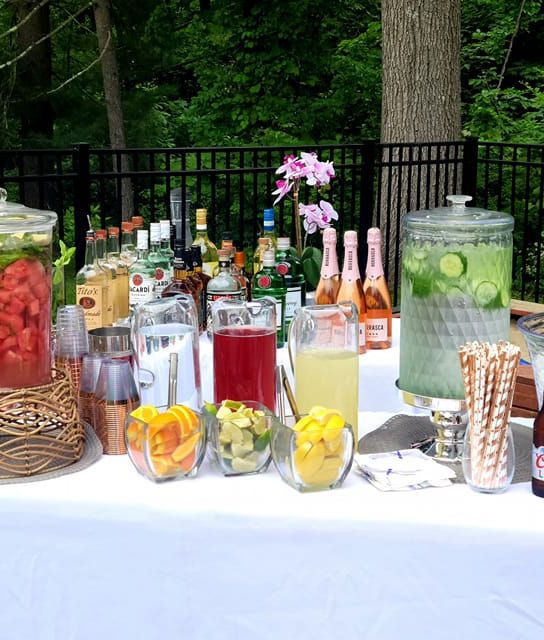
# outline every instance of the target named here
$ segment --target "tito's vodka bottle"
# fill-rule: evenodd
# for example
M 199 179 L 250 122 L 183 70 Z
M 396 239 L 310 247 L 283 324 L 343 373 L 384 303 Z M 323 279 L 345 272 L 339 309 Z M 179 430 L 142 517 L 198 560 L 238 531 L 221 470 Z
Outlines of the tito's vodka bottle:
M 338 303 L 346 301 L 350 301 L 357 307 L 359 318 L 359 354 L 366 353 L 366 308 L 364 294 L 359 270 L 357 252 L 358 243 L 356 231 L 346 231 L 344 235 L 344 262 L 341 283 L 337 298 Z
M 129 268 L 129 304 L 131 311 L 139 304 L 151 301 L 156 297 L 154 292 L 156 272 L 155 267 L 149 262 L 147 257 L 148 251 L 148 230 L 137 230 L 137 259 Z
M 336 302 L 338 293 L 340 286 L 340 276 L 336 248 L 337 238 L 335 229 L 331 227 L 325 229 L 323 233 L 323 241 L 324 249 L 320 280 L 317 287 L 315 297 L 315 304 L 321 305 L 328 304 L 333 304 Z
M 363 286 L 367 311 L 366 330 L 366 344 L 368 349 L 385 349 L 391 347 L 392 339 L 392 304 L 382 265 L 381 250 L 381 234 L 379 228 L 370 228 L 367 233 L 368 253 L 366 272 L 366 276 Z

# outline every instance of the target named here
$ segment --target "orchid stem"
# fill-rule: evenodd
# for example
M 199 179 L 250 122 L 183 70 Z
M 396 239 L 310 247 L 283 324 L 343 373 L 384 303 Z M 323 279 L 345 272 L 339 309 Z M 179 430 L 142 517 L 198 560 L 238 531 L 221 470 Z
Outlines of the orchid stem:
M 298 256 L 301 257 L 303 249 L 302 248 L 302 237 L 300 220 L 299 207 L 299 190 L 298 185 L 295 185 L 293 192 L 293 215 L 295 226 L 296 244 Z

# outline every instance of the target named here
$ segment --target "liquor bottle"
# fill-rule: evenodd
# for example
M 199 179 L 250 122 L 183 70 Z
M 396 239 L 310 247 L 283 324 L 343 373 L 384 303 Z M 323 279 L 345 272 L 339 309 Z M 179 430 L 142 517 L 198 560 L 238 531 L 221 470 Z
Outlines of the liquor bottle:
M 541 408 L 534 422 L 533 433 L 532 473 L 532 490 L 533 494 L 539 497 L 544 497 L 544 396 L 543 398 Z
M 191 254 L 193 269 L 195 274 L 201 281 L 203 286 L 202 288 L 200 300 L 202 329 L 206 329 L 207 316 L 206 311 L 206 298 L 208 282 L 212 279 L 208 275 L 203 272 L 200 248 L 193 246 L 191 249 Z
M 196 236 L 192 246 L 199 246 L 201 250 L 203 271 L 208 275 L 213 278 L 216 273 L 218 266 L 218 252 L 214 243 L 210 241 L 207 232 L 207 209 L 201 208 L 196 210 Z
M 136 260 L 137 256 L 134 239 L 134 231 L 133 224 L 127 221 L 123 221 L 121 229 L 122 230 L 121 245 L 121 260 L 129 267 Z
M 276 269 L 278 273 L 284 277 L 287 290 L 286 298 L 285 321 L 286 332 L 297 309 L 305 305 L 305 281 L 300 260 L 291 253 L 290 248 L 290 239 L 285 237 L 281 237 L 277 239 L 278 249 L 276 253 Z
M 337 298 L 337 302 L 351 301 L 357 308 L 359 319 L 359 354 L 365 353 L 366 349 L 366 308 L 364 294 L 359 270 L 357 254 L 358 241 L 356 231 L 346 231 L 344 235 L 344 262 L 340 287 Z
M 76 275 L 76 303 L 83 306 L 86 326 L 88 330 L 99 328 L 105 326 L 105 315 L 107 304 L 107 300 L 108 290 L 106 273 L 101 269 L 96 259 L 95 240 L 95 235 L 93 231 L 87 231 L 86 236 L 86 245 L 85 264 Z
M 219 249 L 218 253 L 219 263 L 219 271 L 218 275 L 211 279 L 208 284 L 206 297 L 207 333 L 210 338 L 213 332 L 211 310 L 213 303 L 217 300 L 223 298 L 241 300 L 241 288 L 240 283 L 235 279 L 231 273 L 229 255 L 228 250 Z
M 335 229 L 331 227 L 324 229 L 323 236 L 323 241 L 324 249 L 320 277 L 315 296 L 315 304 L 321 305 L 337 303 L 336 302 L 340 285 L 340 274 L 336 249 L 337 237 Z
M 236 251 L 234 257 L 233 273 L 239 280 L 241 284 L 243 290 L 245 287 L 245 300 L 251 300 L 251 291 L 250 282 L 245 268 L 246 260 L 245 251 Z
M 269 238 L 262 237 L 258 239 L 258 244 L 253 257 L 253 275 L 257 274 L 261 269 L 263 265 L 263 259 L 265 251 L 272 248 L 271 242 Z
M 368 253 L 365 277 L 363 288 L 367 313 L 366 320 L 366 345 L 368 349 L 386 349 L 391 347 L 392 341 L 392 307 L 390 295 L 383 269 L 381 254 L 381 234 L 379 228 L 370 228 L 367 233 Z
M 263 233 L 262 237 L 269 238 L 271 246 L 271 248 L 276 249 L 277 245 L 277 238 L 275 230 L 275 212 L 273 208 L 264 209 L 263 216 Z
M 253 300 L 265 297 L 272 297 L 276 303 L 277 346 L 280 347 L 284 345 L 285 341 L 285 318 L 286 298 L 287 290 L 284 277 L 276 271 L 275 255 L 273 250 L 267 250 L 264 255 L 262 270 L 253 276 L 252 291 L 252 296 Z
M 171 282 L 170 263 L 168 258 L 161 249 L 161 227 L 160 223 L 150 223 L 150 251 L 148 255 L 148 262 L 155 267 L 155 297 L 160 298 L 165 287 Z
M 108 282 L 108 298 L 106 308 L 105 320 L 107 325 L 112 325 L 118 320 L 117 299 L 118 295 L 117 288 L 117 273 L 116 266 L 108 261 L 106 247 L 107 237 L 107 233 L 105 229 L 99 229 L 95 231 L 95 247 L 96 255 L 99 266 L 103 269 L 106 274 Z
M 132 311 L 136 305 L 153 300 L 155 297 L 154 291 L 156 274 L 155 268 L 148 260 L 148 230 L 137 230 L 137 259 L 129 268 L 129 306 Z
M 171 231 L 172 227 L 169 220 L 160 220 L 161 232 L 161 251 L 168 259 L 170 266 L 169 277 L 171 281 L 172 277 L 172 265 L 174 256 L 174 252 L 172 248 L 171 241 Z
M 197 310 L 197 315 L 200 311 L 200 302 L 197 291 L 189 275 L 186 259 L 186 250 L 181 239 L 175 241 L 173 269 L 173 277 L 171 282 L 162 292 L 161 297 L 165 298 L 174 296 L 181 293 L 192 296 L 195 302 Z
M 126 264 L 121 258 L 119 244 L 119 227 L 110 227 L 108 230 L 108 240 L 107 251 L 108 259 L 111 264 L 115 265 L 117 278 L 117 311 L 118 319 L 122 320 L 127 318 L 129 314 L 129 289 L 128 268 Z
M 137 231 L 145 229 L 144 228 L 144 220 L 143 216 L 141 216 L 135 215 L 137 216 L 132 216 L 131 220 L 135 234 L 137 235 Z
M 202 281 L 195 271 L 193 259 L 193 247 L 184 248 L 183 253 L 183 259 L 186 265 L 188 277 L 196 292 L 195 304 L 196 302 L 199 321 L 199 329 L 201 333 L 203 329 L 202 310 L 201 304 L 203 290 L 204 286 Z

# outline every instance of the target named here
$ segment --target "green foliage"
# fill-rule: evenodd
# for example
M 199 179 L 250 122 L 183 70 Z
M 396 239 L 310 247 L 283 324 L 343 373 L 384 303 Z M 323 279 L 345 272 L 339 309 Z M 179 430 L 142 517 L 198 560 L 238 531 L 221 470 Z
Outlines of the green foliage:
M 312 290 L 316 288 L 320 278 L 320 272 L 322 261 L 322 252 L 316 247 L 309 246 L 304 249 L 301 258 L 304 276 L 307 283 Z

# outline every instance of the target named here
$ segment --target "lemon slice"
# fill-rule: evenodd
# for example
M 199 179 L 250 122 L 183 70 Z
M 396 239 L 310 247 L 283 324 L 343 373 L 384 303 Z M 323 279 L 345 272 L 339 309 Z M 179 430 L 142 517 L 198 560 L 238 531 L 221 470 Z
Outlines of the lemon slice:
M 130 413 L 131 416 L 144 422 L 148 422 L 159 414 L 157 408 L 151 405 L 142 405 Z

